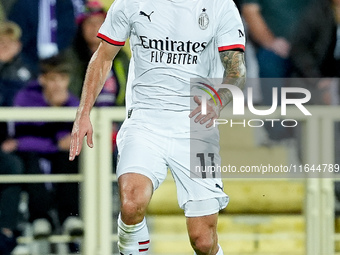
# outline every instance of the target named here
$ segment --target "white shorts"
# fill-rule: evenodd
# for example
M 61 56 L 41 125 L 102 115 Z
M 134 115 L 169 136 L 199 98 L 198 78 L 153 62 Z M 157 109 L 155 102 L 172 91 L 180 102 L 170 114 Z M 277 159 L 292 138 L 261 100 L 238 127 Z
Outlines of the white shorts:
M 165 179 L 169 168 L 176 183 L 178 201 L 180 208 L 184 209 L 186 216 L 191 217 L 210 215 L 216 213 L 227 206 L 229 199 L 227 195 L 223 192 L 223 184 L 220 178 L 199 178 L 190 172 L 190 163 L 200 164 L 202 159 L 196 155 L 203 153 L 209 154 L 201 151 L 199 144 L 204 142 L 204 148 L 207 148 L 207 142 L 192 138 L 190 142 L 190 136 L 188 132 L 184 135 L 179 133 L 175 134 L 176 125 L 171 125 L 171 116 L 165 122 L 160 122 L 165 116 L 169 117 L 169 113 L 150 110 L 134 110 L 131 117 L 125 121 L 120 130 L 117 138 L 117 142 L 119 153 L 119 158 L 117 168 L 117 177 L 126 173 L 139 173 L 149 178 L 152 182 L 155 191 Z M 190 207 L 190 210 L 185 206 L 188 201 L 195 201 L 212 200 L 218 200 L 218 205 L 211 209 L 195 207 Z M 219 145 L 215 143 L 208 143 L 207 151 L 215 155 L 214 159 L 216 163 L 220 164 L 219 149 Z M 176 113 L 177 121 L 180 114 Z M 186 112 L 184 118 L 189 118 Z M 190 156 L 194 162 L 191 162 Z

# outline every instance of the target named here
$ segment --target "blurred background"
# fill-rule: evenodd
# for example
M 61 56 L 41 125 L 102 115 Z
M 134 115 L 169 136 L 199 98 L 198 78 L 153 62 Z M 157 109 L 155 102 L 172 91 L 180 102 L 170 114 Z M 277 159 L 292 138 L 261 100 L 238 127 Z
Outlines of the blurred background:
M 68 152 L 72 122 L 79 101 L 87 64 L 100 42 L 96 35 L 113 0 L 0 0 L 0 255 L 91 254 L 118 254 L 115 236 L 119 202 L 115 174 L 117 156 L 116 135 L 125 117 L 125 100 L 127 73 L 131 54 L 127 43 L 114 60 L 110 73 L 96 102 L 92 117 L 96 132 L 95 141 L 98 145 L 90 153 L 86 148 L 77 162 L 68 162 Z M 269 117 L 277 120 L 273 126 L 269 121 L 258 127 L 250 127 L 249 119 L 266 119 L 248 112 L 242 119 L 234 119 L 229 106 L 220 118 L 237 121 L 245 124 L 220 126 L 222 165 L 229 165 L 239 169 L 243 166 L 286 166 L 296 171 L 277 175 L 223 175 L 224 190 L 230 197 L 230 204 L 220 213 L 218 229 L 220 244 L 227 255 L 327 255 L 340 254 L 340 185 L 337 178 L 340 160 L 339 116 L 340 36 L 340 0 L 236 0 L 236 4 L 244 21 L 247 40 L 246 51 L 247 87 L 252 89 L 251 103 L 257 109 L 269 109 L 272 105 L 272 88 L 278 88 L 279 105 L 282 88 L 300 87 L 311 91 L 311 99 L 305 105 L 313 116 L 306 116 L 296 107 L 290 107 L 286 116 L 276 113 Z M 151 235 L 151 254 L 186 255 L 193 254 L 186 231 L 185 217 L 177 202 L 175 185 L 170 175 L 156 192 L 149 207 L 147 219 Z M 299 124 L 295 127 L 283 127 L 281 120 L 293 120 Z M 302 95 L 292 92 L 288 97 L 298 99 Z

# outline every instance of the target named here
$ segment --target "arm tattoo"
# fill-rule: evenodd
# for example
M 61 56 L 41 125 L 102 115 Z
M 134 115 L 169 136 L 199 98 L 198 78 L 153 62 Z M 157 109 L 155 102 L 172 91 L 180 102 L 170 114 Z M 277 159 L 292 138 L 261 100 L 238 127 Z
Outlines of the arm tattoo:
M 224 51 L 220 53 L 220 57 L 223 65 L 225 69 L 224 74 L 223 80 L 223 84 L 229 84 L 234 85 L 238 87 L 242 90 L 244 87 L 246 80 L 246 70 L 244 58 L 244 52 L 236 51 Z M 232 101 L 232 93 L 227 89 L 223 88 L 218 91 L 222 101 L 222 108 Z

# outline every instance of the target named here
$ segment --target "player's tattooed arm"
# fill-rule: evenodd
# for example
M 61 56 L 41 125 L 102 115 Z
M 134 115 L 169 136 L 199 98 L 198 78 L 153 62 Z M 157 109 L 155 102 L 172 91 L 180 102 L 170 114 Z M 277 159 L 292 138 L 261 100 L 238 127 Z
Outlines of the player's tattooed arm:
M 238 87 L 242 90 L 244 87 L 246 80 L 246 70 L 244 56 L 244 52 L 238 51 L 234 51 L 224 51 L 220 52 L 220 58 L 225 69 L 224 74 L 223 80 L 223 84 L 229 84 L 234 85 Z M 233 97 L 231 92 L 225 88 L 221 88 L 223 89 L 219 89 L 218 93 L 222 101 L 222 108 L 232 101 Z
M 220 57 L 223 65 L 225 69 L 223 80 L 223 84 L 235 85 L 241 89 L 243 89 L 245 84 L 246 78 L 246 70 L 244 58 L 244 52 L 238 51 L 224 51 L 220 53 Z M 205 125 L 208 129 L 210 127 L 214 124 L 214 120 L 219 118 L 220 112 L 227 104 L 231 102 L 233 98 L 232 94 L 227 88 L 222 88 L 217 91 L 222 101 L 222 105 L 215 106 L 213 100 L 209 100 L 207 103 L 207 114 L 203 115 L 201 112 L 201 106 L 202 102 L 197 95 L 194 97 L 194 101 L 197 103 L 198 107 L 191 112 L 189 116 L 191 118 L 195 116 L 195 123 L 199 122 L 201 124 L 209 123 Z M 213 97 L 217 97 L 216 95 Z M 214 100 L 218 100 L 217 98 Z

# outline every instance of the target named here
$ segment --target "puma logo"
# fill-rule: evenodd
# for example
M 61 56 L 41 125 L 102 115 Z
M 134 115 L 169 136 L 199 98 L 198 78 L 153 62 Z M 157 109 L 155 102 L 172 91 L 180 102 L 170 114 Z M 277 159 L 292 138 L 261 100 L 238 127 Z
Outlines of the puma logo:
M 140 11 L 140 13 L 139 14 L 143 16 L 146 16 L 149 20 L 151 23 L 151 17 L 150 19 L 151 14 L 155 13 L 154 12 L 153 10 L 149 15 L 144 12 L 145 11 Z
M 215 184 L 215 187 L 221 189 L 223 192 L 223 188 L 218 184 Z

